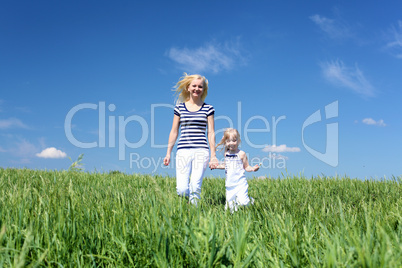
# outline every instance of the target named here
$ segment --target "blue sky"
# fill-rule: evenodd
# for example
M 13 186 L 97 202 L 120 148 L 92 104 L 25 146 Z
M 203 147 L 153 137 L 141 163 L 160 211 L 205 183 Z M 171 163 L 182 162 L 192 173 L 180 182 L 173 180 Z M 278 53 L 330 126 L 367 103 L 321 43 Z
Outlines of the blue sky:
M 67 169 L 80 154 L 84 154 L 83 162 L 86 171 L 103 171 L 118 170 L 128 173 L 150 173 L 174 176 L 174 167 L 162 167 L 162 162 L 173 117 L 174 96 L 172 88 L 184 72 L 204 74 L 210 82 L 206 101 L 215 107 L 217 143 L 221 138 L 223 129 L 230 126 L 241 130 L 242 148 L 254 163 L 262 163 L 262 169 L 247 176 L 278 176 L 283 173 L 308 176 L 335 175 L 363 178 L 381 178 L 402 175 L 402 122 L 401 118 L 402 82 L 402 3 L 398 1 L 223 1 L 1 1 L 0 17 L 0 166 L 39 169 Z M 224 172 L 207 170 L 206 176 L 224 176 Z

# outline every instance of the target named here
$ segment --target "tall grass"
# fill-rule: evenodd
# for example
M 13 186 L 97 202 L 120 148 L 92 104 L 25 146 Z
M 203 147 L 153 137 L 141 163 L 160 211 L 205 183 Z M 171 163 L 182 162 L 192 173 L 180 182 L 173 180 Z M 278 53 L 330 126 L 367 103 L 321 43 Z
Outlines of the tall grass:
M 204 179 L 202 200 L 197 207 L 188 204 L 188 199 L 176 197 L 175 178 L 145 175 L 106 174 L 65 171 L 39 171 L 24 169 L 0 169 L 0 267 L 99 267 L 155 266 L 162 267 L 217 267 L 222 266 L 247 267 L 402 267 L 402 195 L 401 178 L 380 181 L 322 177 L 311 178 L 286 176 L 280 178 L 249 181 L 249 193 L 255 200 L 254 205 L 232 214 L 224 210 L 225 194 L 224 181 L 217 178 Z

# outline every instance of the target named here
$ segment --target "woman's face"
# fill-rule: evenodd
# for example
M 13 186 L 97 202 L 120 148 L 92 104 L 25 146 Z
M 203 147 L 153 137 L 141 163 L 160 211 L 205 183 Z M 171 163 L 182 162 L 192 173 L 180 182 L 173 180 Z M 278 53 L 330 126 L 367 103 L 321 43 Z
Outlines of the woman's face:
M 190 96 L 191 98 L 195 98 L 196 99 L 201 98 L 202 95 L 204 91 L 204 81 L 201 79 L 194 79 L 190 84 L 188 87 L 188 92 L 189 90 Z

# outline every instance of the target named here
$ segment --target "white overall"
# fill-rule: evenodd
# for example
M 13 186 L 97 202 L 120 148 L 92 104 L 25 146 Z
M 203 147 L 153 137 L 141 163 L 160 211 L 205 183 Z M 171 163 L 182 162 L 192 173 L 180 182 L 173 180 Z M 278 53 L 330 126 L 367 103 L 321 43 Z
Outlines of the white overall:
M 247 180 L 245 176 L 245 170 L 243 166 L 243 163 L 239 155 L 239 153 L 233 154 L 226 153 L 225 158 L 225 162 L 226 184 L 225 182 L 226 190 L 226 203 L 225 210 L 229 207 L 231 212 L 237 211 L 238 206 L 246 206 L 250 204 L 250 199 L 248 195 L 248 185 Z

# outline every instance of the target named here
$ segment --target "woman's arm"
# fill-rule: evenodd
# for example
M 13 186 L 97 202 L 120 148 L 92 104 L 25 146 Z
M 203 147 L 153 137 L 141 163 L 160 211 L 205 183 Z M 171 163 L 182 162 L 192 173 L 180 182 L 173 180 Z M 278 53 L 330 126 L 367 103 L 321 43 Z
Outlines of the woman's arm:
M 167 151 L 166 155 L 164 159 L 164 165 L 167 166 L 170 164 L 170 159 L 171 153 L 173 149 L 175 143 L 178 136 L 178 132 L 180 123 L 180 118 L 178 115 L 174 115 L 172 126 L 169 136 Z
M 249 172 L 253 172 L 258 170 L 259 169 L 259 165 L 256 165 L 252 167 L 250 166 L 248 161 L 246 153 L 243 151 L 241 151 L 239 155 L 242 160 L 244 169 L 245 169 L 245 171 Z
M 209 167 L 212 168 L 216 168 L 216 165 L 217 167 L 219 163 L 217 158 L 216 157 L 215 139 L 214 120 L 214 116 L 213 114 L 207 117 L 208 127 L 208 141 L 210 149 L 210 155 L 211 153 Z

